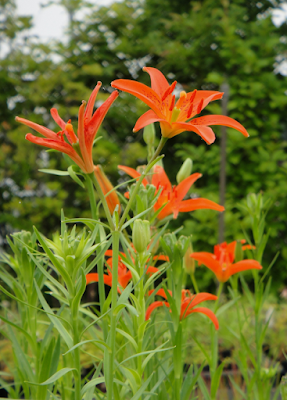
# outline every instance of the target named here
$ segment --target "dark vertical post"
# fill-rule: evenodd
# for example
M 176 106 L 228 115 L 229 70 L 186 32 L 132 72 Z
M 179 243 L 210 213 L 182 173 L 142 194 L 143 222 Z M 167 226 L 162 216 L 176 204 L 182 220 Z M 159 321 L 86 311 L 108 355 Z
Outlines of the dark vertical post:
M 220 168 L 219 185 L 219 189 L 220 205 L 225 206 L 226 179 L 226 149 L 227 135 L 225 126 L 221 126 L 221 130 L 220 153 Z M 222 115 L 227 116 L 228 112 L 227 108 L 229 95 L 229 84 L 225 81 L 220 87 L 220 91 L 225 92 L 222 101 Z M 224 240 L 224 233 L 225 229 L 224 218 L 224 211 L 219 216 L 219 228 L 218 235 L 219 243 L 222 243 Z

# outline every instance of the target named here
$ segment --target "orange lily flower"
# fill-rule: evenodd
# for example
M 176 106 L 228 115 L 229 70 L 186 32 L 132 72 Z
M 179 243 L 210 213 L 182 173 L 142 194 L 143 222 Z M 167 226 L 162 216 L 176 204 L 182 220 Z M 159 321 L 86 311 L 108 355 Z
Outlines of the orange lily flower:
M 228 244 L 225 242 L 218 245 L 214 246 L 214 254 L 206 252 L 196 252 L 192 253 L 190 257 L 196 260 L 201 264 L 203 264 L 213 272 L 216 276 L 219 282 L 225 282 L 233 275 L 239 272 L 247 270 L 254 269 L 260 270 L 262 267 L 258 261 L 254 260 L 244 260 L 234 263 L 235 257 L 235 251 L 237 242 L 234 241 Z M 246 249 L 252 247 L 247 245 L 242 247 Z
M 94 140 L 98 130 L 108 110 L 118 95 L 118 91 L 114 91 L 104 103 L 93 113 L 93 109 L 97 94 L 101 86 L 101 82 L 98 82 L 89 99 L 87 104 L 83 101 L 79 109 L 78 120 L 78 137 L 74 131 L 69 119 L 68 124 L 59 116 L 58 111 L 54 108 L 51 109 L 51 115 L 55 122 L 60 126 L 61 130 L 57 133 L 47 128 L 20 117 L 16 117 L 16 121 L 28 126 L 44 136 L 45 138 L 35 136 L 30 133 L 26 134 L 26 139 L 39 145 L 60 151 L 66 154 L 81 168 L 83 172 L 88 174 L 94 172 L 94 166 L 92 158 L 92 149 Z M 64 140 L 65 136 L 68 142 Z
M 151 109 L 141 116 L 136 123 L 134 130 L 135 132 L 148 125 L 155 122 L 159 122 L 161 127 L 162 137 L 171 138 L 185 131 L 192 131 L 199 135 L 208 144 L 214 143 L 215 137 L 214 133 L 209 125 L 224 125 L 235 129 L 241 132 L 244 136 L 248 137 L 249 135 L 245 128 L 239 123 L 230 117 L 217 115 L 213 115 L 192 119 L 198 114 L 212 101 L 222 98 L 224 93 L 216 91 L 200 90 L 187 93 L 182 91 L 178 100 L 175 103 L 175 95 L 172 94 L 177 83 L 175 80 L 170 86 L 164 76 L 157 68 L 145 67 L 142 69 L 149 74 L 151 79 L 151 88 L 141 83 L 135 81 L 123 79 L 119 79 L 112 82 L 111 86 L 120 90 L 130 93 L 147 104 Z
M 121 291 L 121 288 L 126 288 L 126 287 L 132 278 L 132 274 L 131 273 L 124 264 L 120 261 L 118 263 L 118 282 L 120 286 L 118 286 L 117 290 L 120 295 Z M 112 287 L 112 258 L 111 258 L 107 260 L 108 266 L 109 264 L 110 269 L 108 269 L 107 274 L 103 274 L 104 282 L 105 284 L 111 287 Z M 86 284 L 99 281 L 99 277 L 98 273 L 90 273 L 86 275 Z
M 124 290 L 132 278 L 132 274 L 121 260 L 125 257 L 125 253 L 120 252 L 118 259 L 118 281 L 119 285 L 117 290 L 120 295 L 122 287 Z M 106 250 L 105 255 L 109 257 L 106 261 L 109 267 L 107 274 L 103 275 L 105 285 L 112 286 L 112 268 L 113 258 L 112 260 L 113 250 Z M 86 275 L 86 284 L 99 281 L 99 277 L 98 273 L 90 273 Z M 151 266 L 147 268 L 146 273 L 147 275 L 151 275 L 158 272 L 158 268 Z M 155 256 L 154 259 L 159 260 L 165 260 L 168 259 L 164 256 Z
M 190 314 L 198 312 L 204 314 L 209 318 L 210 318 L 214 325 L 217 330 L 219 327 L 218 321 L 214 313 L 209 309 L 204 307 L 200 307 L 194 308 L 196 306 L 200 303 L 209 300 L 217 300 L 217 296 L 207 293 L 199 293 L 194 295 L 188 290 L 182 289 L 182 295 L 180 316 L 180 320 L 186 318 Z M 166 301 L 155 301 L 147 308 L 146 315 L 145 319 L 148 320 L 153 310 L 159 307 L 165 306 L 170 307 L 169 303 Z M 160 289 L 155 293 L 167 300 L 167 297 L 164 289 Z M 149 291 L 149 295 L 155 291 L 153 290 Z M 172 293 L 170 290 L 169 293 L 172 297 Z
M 224 207 L 221 206 L 210 200 L 202 198 L 183 200 L 193 183 L 202 176 L 200 173 L 195 173 L 186 178 L 178 186 L 172 186 L 170 181 L 162 167 L 158 165 L 156 165 L 153 170 L 153 176 L 152 174 L 151 184 L 155 186 L 157 190 L 162 189 L 158 199 L 154 207 L 155 212 L 166 203 L 165 207 L 160 212 L 157 218 L 162 219 L 173 213 L 173 218 L 177 218 L 179 212 L 188 212 L 200 209 L 210 209 L 218 211 L 224 211 Z M 117 167 L 136 179 L 142 175 L 134 169 L 120 165 Z M 145 187 L 149 182 L 145 178 L 142 183 Z
M 113 190 L 113 186 L 105 174 L 101 166 L 97 165 L 98 166 L 94 166 L 94 172 L 97 180 L 105 196 L 108 192 L 112 192 L 106 197 L 107 205 L 112 215 L 114 211 L 117 205 L 118 205 L 118 210 L 120 214 L 120 202 L 117 194 L 115 190 Z

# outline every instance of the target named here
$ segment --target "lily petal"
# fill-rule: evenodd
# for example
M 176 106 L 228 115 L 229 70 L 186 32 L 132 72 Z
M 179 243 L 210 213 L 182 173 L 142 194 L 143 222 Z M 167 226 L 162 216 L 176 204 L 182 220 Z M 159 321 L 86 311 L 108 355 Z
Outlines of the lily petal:
M 249 135 L 247 131 L 240 123 L 233 119 L 227 116 L 217 115 L 208 115 L 210 116 L 205 116 L 193 119 L 193 120 L 189 122 L 195 125 L 202 125 L 206 126 L 211 125 L 221 125 L 236 129 L 237 130 L 241 132 L 245 137 L 249 137 Z
M 187 131 L 192 131 L 196 133 L 208 144 L 212 144 L 215 140 L 215 135 L 212 129 L 206 126 L 200 125 L 193 125 L 193 120 L 187 123 L 185 122 L 177 122 L 173 124 L 174 128 L 177 130 L 183 129 Z M 178 133 L 174 133 L 171 137 L 175 136 Z M 180 133 L 183 131 L 179 132 Z
M 119 279 L 119 282 L 122 287 L 122 288 L 126 288 L 127 284 L 129 283 L 132 278 L 132 274 L 131 271 L 129 271 Z
M 64 130 L 66 126 L 66 122 L 60 117 L 56 108 L 52 108 L 50 111 L 52 117 L 59 127 L 63 130 Z
M 199 198 L 195 199 L 191 199 L 182 201 L 179 206 L 179 211 L 182 212 L 187 212 L 196 210 L 201 209 L 209 209 L 219 211 L 221 212 L 224 211 L 224 207 L 219 205 L 216 203 L 210 200 L 203 198 Z
M 185 317 L 186 317 L 192 313 L 201 313 L 205 315 L 212 321 L 214 325 L 216 330 L 220 329 L 219 328 L 219 324 L 217 318 L 213 312 L 209 309 L 204 307 L 200 307 L 193 309 L 189 310 L 186 312 Z
M 212 300 L 217 300 L 217 296 L 209 293 L 202 292 L 195 295 L 192 300 L 188 307 L 188 308 L 192 308 L 201 303 L 205 301 Z
M 170 181 L 165 172 L 163 167 L 156 165 L 154 168 L 154 173 L 152 177 L 152 183 L 156 188 L 161 187 L 163 188 L 163 190 L 171 191 L 172 190 L 172 186 Z
M 177 197 L 180 202 L 185 196 L 195 181 L 202 177 L 202 174 L 198 173 L 194 173 L 182 181 L 176 188 Z
M 212 253 L 204 252 L 193 252 L 190 257 L 205 265 L 208 268 L 217 275 L 220 274 L 221 270 L 221 265 L 218 261 L 214 259 L 214 255 Z
M 134 169 L 126 166 L 120 165 L 118 165 L 118 169 L 122 170 L 123 171 L 127 174 L 131 176 L 133 178 L 138 180 L 138 179 L 141 175 L 141 173 L 140 173 Z M 142 182 L 142 183 L 145 187 L 148 183 L 148 182 L 145 177 Z
M 152 109 L 153 109 L 156 114 L 162 118 L 165 118 L 163 110 L 163 105 L 160 97 L 154 90 L 147 86 L 139 82 L 130 80 L 123 79 L 119 79 L 112 82 L 111 86 L 117 89 L 124 91 L 133 95 L 141 100 L 146 104 Z
M 254 260 L 243 260 L 231 265 L 230 265 L 228 269 L 229 277 L 239 272 L 252 269 L 256 269 L 258 270 L 262 269 L 262 267 L 258 261 Z
M 162 99 L 162 97 L 165 92 L 169 87 L 170 86 L 164 75 L 158 69 L 150 67 L 144 67 L 143 70 L 149 74 L 151 79 L 151 87 Z
M 210 102 L 216 100 L 221 99 L 224 93 L 223 92 L 213 91 L 198 90 L 195 95 L 193 102 L 192 102 L 194 106 L 193 108 L 193 112 L 190 116 L 198 114 L 197 113 L 197 107 L 202 100 L 203 100 L 202 109 L 206 107 Z M 186 99 L 183 103 L 181 107 L 181 112 L 179 115 L 178 119 L 179 121 L 188 119 L 187 118 L 187 114 L 190 106 L 190 100 L 193 95 L 194 92 L 188 92 L 187 95 Z
M 85 140 L 88 151 L 91 152 L 91 148 L 92 148 L 95 137 L 100 126 L 104 118 L 112 104 L 118 96 L 120 94 L 116 91 L 113 91 L 106 101 L 97 109 L 91 119 L 85 127 L 86 132 L 85 133 Z
M 161 307 L 165 305 L 167 307 L 169 307 L 169 303 L 167 302 L 160 301 L 156 301 L 152 303 L 147 309 L 146 313 L 145 320 L 147 320 L 149 319 L 151 314 L 153 310 L 159 307 Z
M 90 273 L 86 275 L 86 284 L 88 284 L 94 282 L 99 282 L 99 274 L 97 273 Z M 112 277 L 105 274 L 103 276 L 105 284 L 111 287 L 112 285 Z
M 151 266 L 147 268 L 146 273 L 147 275 L 151 275 L 156 273 L 159 272 L 158 268 L 154 267 L 155 266 Z
M 56 133 L 49 129 L 40 125 L 25 119 L 17 116 L 15 119 L 16 121 L 25 125 L 28 126 L 33 129 L 37 132 L 50 139 L 59 140 L 59 138 Z
M 136 132 L 148 125 L 152 123 L 157 122 L 164 121 L 163 119 L 158 117 L 156 113 L 152 110 L 149 110 L 141 116 L 137 121 L 133 129 L 133 132 Z
M 84 118 L 88 121 L 91 119 L 93 112 L 94 104 L 99 90 L 102 84 L 100 81 L 99 81 L 96 86 L 92 92 L 88 101 L 87 106 L 85 112 Z
M 85 164 L 81 158 L 71 146 L 67 143 L 58 139 L 58 137 L 57 136 L 57 140 L 41 138 L 35 136 L 30 133 L 28 133 L 25 137 L 27 140 L 33 143 L 56 150 L 62 152 L 66 154 L 85 172 L 86 172 Z
M 79 106 L 78 119 L 78 137 L 81 154 L 82 155 L 87 173 L 91 173 L 94 171 L 94 167 L 91 152 L 87 149 L 85 137 L 84 117 L 86 102 L 83 101 L 80 107 Z

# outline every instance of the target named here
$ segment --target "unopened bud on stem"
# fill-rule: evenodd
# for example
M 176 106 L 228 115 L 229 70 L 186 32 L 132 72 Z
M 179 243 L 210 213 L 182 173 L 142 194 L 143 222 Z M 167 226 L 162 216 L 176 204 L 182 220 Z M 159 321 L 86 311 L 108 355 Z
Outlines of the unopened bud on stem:
M 143 253 L 146 249 L 148 245 L 150 242 L 150 225 L 149 221 L 145 220 L 138 219 L 134 221 L 132 236 L 133 244 L 135 248 L 138 253 Z
M 192 164 L 193 164 L 191 159 L 189 158 L 187 158 L 182 165 L 176 177 L 177 182 L 178 184 L 182 182 L 185 179 L 190 176 L 190 175 L 192 171 Z
M 155 131 L 154 124 L 150 124 L 150 125 L 145 126 L 143 133 L 143 138 L 145 142 L 148 146 L 154 146 L 155 136 Z

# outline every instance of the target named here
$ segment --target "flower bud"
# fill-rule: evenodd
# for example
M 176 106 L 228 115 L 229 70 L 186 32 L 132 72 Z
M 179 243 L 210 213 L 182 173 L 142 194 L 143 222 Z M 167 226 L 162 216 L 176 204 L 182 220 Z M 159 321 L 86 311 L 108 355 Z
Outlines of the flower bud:
M 154 145 L 155 137 L 155 130 L 154 125 L 153 123 L 146 126 L 145 127 L 143 133 L 143 138 L 145 142 L 148 146 L 152 146 Z
M 150 233 L 150 225 L 149 221 L 145 220 L 138 219 L 134 221 L 132 236 L 133 244 L 135 248 L 138 253 L 143 253 L 146 249 L 151 240 Z
M 192 171 L 192 164 L 193 164 L 191 159 L 189 158 L 187 158 L 182 165 L 180 169 L 177 174 L 176 179 L 178 184 L 182 182 L 185 179 L 190 176 L 190 175 Z
M 113 191 L 106 197 L 107 205 L 112 215 L 117 205 L 118 205 L 118 211 L 120 214 L 120 202 L 116 192 L 113 186 L 105 174 L 101 166 L 97 165 L 98 166 L 94 166 L 94 170 L 95 176 L 104 194 L 105 195 L 111 191 Z
M 242 245 L 241 241 L 237 241 L 235 249 L 235 262 L 238 262 L 243 260 L 243 252 Z
M 190 243 L 187 249 L 183 259 L 183 265 L 186 272 L 186 273 L 190 274 L 194 274 L 195 270 L 195 261 L 194 259 L 190 257 L 193 252 L 193 248 L 191 243 Z

